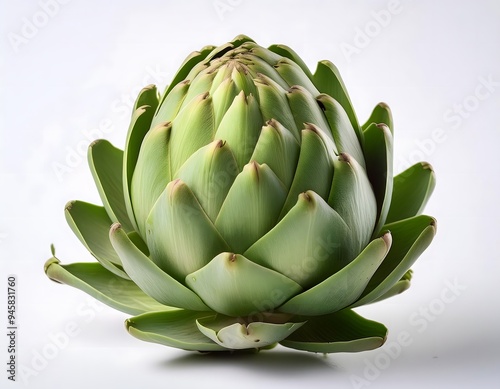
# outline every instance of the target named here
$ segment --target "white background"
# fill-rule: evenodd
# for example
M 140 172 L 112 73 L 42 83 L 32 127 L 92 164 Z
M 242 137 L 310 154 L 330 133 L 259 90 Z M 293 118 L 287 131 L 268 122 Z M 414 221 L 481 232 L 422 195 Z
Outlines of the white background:
M 500 143 L 500 3 L 496 1 L 402 1 L 391 7 L 389 1 L 261 1 L 239 0 L 195 1 L 106 1 L 1 1 L 0 16 L 0 138 L 0 325 L 6 332 L 6 286 L 8 273 L 18 276 L 18 382 L 11 384 L 6 378 L 6 335 L 0 337 L 0 387 L 61 388 L 98 388 L 239 387 L 392 388 L 446 388 L 493 387 L 500 377 L 500 308 L 498 303 L 500 199 L 498 147 Z M 385 323 L 390 331 L 387 346 L 371 352 L 325 356 L 279 348 L 255 356 L 215 358 L 138 341 L 126 333 L 122 323 L 127 316 L 102 305 L 93 303 L 83 292 L 48 281 L 42 267 L 50 254 L 49 245 L 54 242 L 58 257 L 65 263 L 91 259 L 64 221 L 63 205 L 73 198 L 99 203 L 84 156 L 86 147 L 95 137 L 104 137 L 123 148 L 129 116 L 128 100 L 134 99 L 140 87 L 153 82 L 163 89 L 187 54 L 207 44 L 223 44 L 243 32 L 264 46 L 281 42 L 295 49 L 314 71 L 316 61 L 328 58 L 339 67 L 361 121 L 365 121 L 375 104 L 385 100 L 392 108 L 395 121 L 396 172 L 423 158 L 436 168 L 437 188 L 425 212 L 438 219 L 438 236 L 417 263 L 411 290 L 388 301 L 360 309 L 365 316 Z M 406 336 L 410 344 L 398 345 L 399 336 Z

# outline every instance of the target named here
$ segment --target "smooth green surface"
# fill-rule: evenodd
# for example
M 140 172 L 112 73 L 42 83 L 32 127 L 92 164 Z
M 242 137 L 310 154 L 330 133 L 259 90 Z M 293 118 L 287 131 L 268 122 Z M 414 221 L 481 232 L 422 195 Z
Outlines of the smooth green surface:
M 122 174 L 123 166 L 123 151 L 114 147 L 111 143 L 106 140 L 100 139 L 90 144 L 88 152 L 88 158 L 89 166 L 101 199 L 110 219 L 114 222 L 120 222 L 127 231 L 132 231 L 133 227 L 128 216 L 124 198 Z
M 214 312 L 194 312 L 182 310 L 174 310 L 167 312 L 156 312 L 146 313 L 126 320 L 125 324 L 129 333 L 135 337 L 141 340 L 178 348 L 191 351 L 219 351 L 227 349 L 217 344 L 200 332 L 196 324 L 196 320 L 207 317 L 213 316 Z
M 272 310 L 302 290 L 297 283 L 279 273 L 259 265 L 238 254 L 228 253 L 222 253 L 217 256 L 204 267 L 186 276 L 186 283 L 212 310 L 230 316 L 251 316 L 265 310 Z
M 70 227 L 81 242 L 89 251 L 106 269 L 119 276 L 128 279 L 127 274 L 121 269 L 121 260 L 113 248 L 109 239 L 109 229 L 112 223 L 104 207 L 80 201 L 72 201 L 66 205 L 65 212 L 66 219 Z
M 386 256 L 392 243 L 392 239 L 389 232 L 382 237 L 374 240 L 351 262 L 340 270 L 319 284 L 296 296 L 279 308 L 279 312 L 291 313 L 299 315 L 316 316 L 335 312 L 344 308 L 355 301 L 361 294 L 375 272 Z
M 351 310 L 343 310 L 327 315 L 308 319 L 307 323 L 292 334 L 286 339 L 280 342 L 283 346 L 300 350 L 325 353 L 340 352 L 356 352 L 374 349 L 381 346 L 385 342 L 387 334 L 387 330 L 385 326 L 377 322 L 366 319 Z
M 165 305 L 200 311 L 207 311 L 208 309 L 198 296 L 185 286 L 160 269 L 157 265 L 140 250 L 133 243 L 118 223 L 112 226 L 110 233 L 110 239 L 112 244 L 122 261 L 125 270 L 131 279 L 146 293 L 161 303 Z
M 364 131 L 365 141 L 365 154 L 367 169 L 367 174 L 372 186 L 377 203 L 377 222 L 374 229 L 373 236 L 377 236 L 382 226 L 385 224 L 392 198 L 393 186 L 393 142 L 392 135 L 388 127 L 383 124 L 372 124 Z
M 253 162 L 246 165 L 241 173 L 237 176 L 226 197 L 215 222 L 215 226 L 229 246 L 235 253 L 242 253 L 269 231 L 274 226 L 278 219 L 279 213 L 286 199 L 286 189 L 279 179 L 267 165 L 261 165 Z
M 393 238 L 393 242 L 390 251 L 381 265 L 368 284 L 360 299 L 352 305 L 357 306 L 369 303 L 377 299 L 386 293 L 401 279 L 416 260 L 429 245 L 435 236 L 436 230 L 436 222 L 434 218 L 427 216 L 422 215 L 385 225 L 382 230 L 391 232 Z
M 175 180 L 169 184 L 154 206 L 146 222 L 146 236 L 152 259 L 158 266 L 182 283 L 186 275 L 204 266 L 214 257 L 221 252 L 229 251 L 229 247 L 214 226 L 187 185 L 180 180 Z
M 425 162 L 421 162 L 415 164 L 394 177 L 392 202 L 387 217 L 387 223 L 389 223 L 419 215 L 423 210 L 435 187 L 436 181 L 435 175 L 431 165 Z
M 300 195 L 296 205 L 290 211 L 272 230 L 248 249 L 244 254 L 249 259 L 279 272 L 292 279 L 305 288 L 310 287 L 323 280 L 353 259 L 350 244 L 350 231 L 342 219 L 322 198 L 312 191 L 309 191 Z
M 45 264 L 45 271 L 48 277 L 57 282 L 72 286 L 81 290 L 105 304 L 113 308 L 129 314 L 138 314 L 150 311 L 159 311 L 172 309 L 159 303 L 146 294 L 132 281 L 126 280 L 110 272 L 98 263 L 74 263 L 63 266 L 57 258 L 51 258 Z

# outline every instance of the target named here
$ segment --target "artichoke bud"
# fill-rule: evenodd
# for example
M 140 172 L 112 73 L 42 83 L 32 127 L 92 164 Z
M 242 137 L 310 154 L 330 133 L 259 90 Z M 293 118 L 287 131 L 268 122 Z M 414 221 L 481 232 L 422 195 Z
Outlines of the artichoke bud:
M 242 35 L 219 47 L 208 46 L 188 56 L 161 97 L 154 86 L 144 88 L 137 99 L 123 152 L 106 141 L 93 142 L 89 151 L 89 164 L 104 207 L 75 200 L 66 210 L 66 218 L 73 231 L 98 262 L 65 266 L 52 258 L 44 269 L 51 279 L 78 287 L 111 306 L 133 314 L 144 313 L 127 321 L 127 330 L 139 338 L 189 350 L 212 351 L 271 347 L 278 342 L 287 347 L 318 352 L 355 351 L 377 347 L 385 342 L 387 330 L 383 325 L 362 318 L 349 308 L 388 298 L 410 287 L 410 266 L 430 243 L 436 231 L 436 220 L 421 213 L 436 183 L 432 168 L 426 163 L 417 164 L 393 178 L 393 119 L 387 104 L 380 103 L 364 125 L 360 126 L 337 68 L 329 61 L 320 61 L 314 75 L 294 50 L 281 44 L 264 48 Z

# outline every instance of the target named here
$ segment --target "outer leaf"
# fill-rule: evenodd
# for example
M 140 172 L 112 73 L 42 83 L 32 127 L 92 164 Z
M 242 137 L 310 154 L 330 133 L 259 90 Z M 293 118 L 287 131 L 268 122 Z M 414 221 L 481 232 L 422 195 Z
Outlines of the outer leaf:
M 391 245 L 391 235 L 388 233 L 382 237 L 374 240 L 351 262 L 343 268 L 319 284 L 294 297 L 279 308 L 279 312 L 292 313 L 298 315 L 315 316 L 328 314 L 342 309 L 355 301 L 362 293 L 371 278 L 387 254 Z
M 124 268 L 130 277 L 142 290 L 162 304 L 172 306 L 193 310 L 202 311 L 206 311 L 210 309 L 203 303 L 197 295 L 163 271 L 138 249 L 118 223 L 115 223 L 110 230 L 110 239 L 113 246 L 122 260 Z
M 363 135 L 350 99 L 345 86 L 338 70 L 334 64 L 326 60 L 318 62 L 316 71 L 313 76 L 314 83 L 321 93 L 325 93 L 329 95 L 339 102 L 346 112 L 353 127 L 357 135 L 359 142 L 363 145 Z
M 242 91 L 234 100 L 229 109 L 225 114 L 215 134 L 215 139 L 220 139 L 226 141 L 234 155 L 241 171 L 244 165 L 248 163 L 258 139 L 263 122 L 258 103 L 252 95 L 246 97 Z
M 189 188 L 180 180 L 175 180 L 170 183 L 159 198 L 152 210 L 146 222 L 146 231 L 147 243 L 153 260 L 158 266 L 180 282 L 184 280 L 186 275 L 204 266 L 215 256 L 221 252 L 230 250 L 228 246 L 205 213 Z
M 312 80 L 313 76 L 309 69 L 305 63 L 295 51 L 289 47 L 285 45 L 279 44 L 274 44 L 276 45 L 271 45 L 268 49 L 273 52 L 282 56 L 288 58 L 293 61 L 300 66 L 304 73 Z
M 175 310 L 167 312 L 155 312 L 147 313 L 131 318 L 126 321 L 126 327 L 129 333 L 135 337 L 141 340 L 178 348 L 191 351 L 213 351 L 228 350 L 217 344 L 201 333 L 197 327 L 196 320 L 201 318 L 213 316 L 213 312 L 194 312 L 183 310 Z
M 218 344 L 229 349 L 248 349 L 265 347 L 276 343 L 284 339 L 303 325 L 305 323 L 296 323 L 292 322 L 277 324 L 279 323 L 254 322 L 247 324 L 236 323 L 234 318 L 226 318 L 218 316 L 214 318 L 205 318 L 197 320 L 198 327 L 201 332 Z
M 365 162 L 363 150 L 360 144 L 357 134 L 349 120 L 346 112 L 342 106 L 334 99 L 330 95 L 321 94 L 317 97 L 317 101 L 322 108 L 329 124 L 334 141 L 337 153 L 347 153 L 353 156 L 364 169 L 365 167 Z
M 389 107 L 386 103 L 381 102 L 374 108 L 370 116 L 366 122 L 362 127 L 362 130 L 365 131 L 372 124 L 384 124 L 390 129 L 392 136 L 394 133 L 394 125 L 391 111 Z
M 204 96 L 210 91 L 212 84 L 217 72 L 209 72 L 206 70 L 200 72 L 190 83 L 189 89 L 181 107 L 181 110 L 190 104 L 192 100 L 200 96 Z
M 172 123 L 172 130 L 170 140 L 170 162 L 171 170 L 174 175 L 182 165 L 195 151 L 211 142 L 213 139 L 214 129 L 212 100 L 208 94 L 199 95 L 188 103 L 179 113 Z
M 52 258 L 45 263 L 45 272 L 49 278 L 57 282 L 66 284 L 82 290 L 98 300 L 111 307 L 130 314 L 137 314 L 149 311 L 159 311 L 172 309 L 159 303 L 147 295 L 132 281 L 126 280 L 111 273 L 98 263 L 76 263 L 65 265 L 61 265 L 58 259 Z
M 300 85 L 308 91 L 312 96 L 316 96 L 320 93 L 309 77 L 305 74 L 300 66 L 293 61 L 287 58 L 282 58 L 274 67 L 280 75 L 287 83 L 290 86 Z
M 390 291 L 393 286 L 401 279 L 416 260 L 429 245 L 434 237 L 436 230 L 436 221 L 432 217 L 421 215 L 383 226 L 383 230 L 390 230 L 393 237 L 393 244 L 388 254 L 382 264 L 377 270 L 368 284 L 360 299 L 353 304 L 352 307 L 360 306 L 377 300 Z
M 67 204 L 65 211 L 66 220 L 73 231 L 82 243 L 101 264 L 103 267 L 122 278 L 129 279 L 128 275 L 122 270 L 120 259 L 110 243 L 108 235 L 110 227 L 112 223 L 103 207 L 88 203 L 79 201 L 74 201 Z
M 114 147 L 109 141 L 100 139 L 95 141 L 89 146 L 88 155 L 89 166 L 105 209 L 110 219 L 115 222 L 120 222 L 127 231 L 132 231 L 133 227 L 128 216 L 124 199 L 122 174 L 123 168 L 123 151 Z
M 328 201 L 331 207 L 335 209 L 344 220 L 351 230 L 356 254 L 360 252 L 366 245 L 369 241 L 376 223 L 377 209 L 377 205 L 373 191 L 370 183 L 363 168 L 358 164 L 356 160 L 343 152 L 335 163 L 335 173 L 333 177 L 331 190 Z
M 189 73 L 195 66 L 206 58 L 208 54 L 212 52 L 215 48 L 215 46 L 206 46 L 199 51 L 192 52 L 184 61 L 175 75 L 172 81 L 164 93 L 164 99 L 176 85 L 186 78 Z
M 171 131 L 171 123 L 167 122 L 159 125 L 149 131 L 144 139 L 132 179 L 131 190 L 132 202 L 137 225 L 143 237 L 145 237 L 145 222 L 153 206 L 167 185 L 171 180 L 172 175 L 169 154 L 169 142 Z
M 123 174 L 123 186 L 124 198 L 127 211 L 130 220 L 133 225 L 135 230 L 138 230 L 132 206 L 130 193 L 132 177 L 138 158 L 141 145 L 144 138 L 150 127 L 153 116 L 158 105 L 158 97 L 156 87 L 150 86 L 143 89 L 140 93 L 134 105 L 135 109 L 133 113 L 127 136 L 124 153 Z
M 317 284 L 351 261 L 353 257 L 349 229 L 340 216 L 318 195 L 310 190 L 299 196 L 297 203 L 283 219 L 272 230 L 253 245 L 244 253 L 246 257 L 255 262 L 279 272 L 306 288 Z
M 272 310 L 303 289 L 298 284 L 279 273 L 256 264 L 241 255 L 226 252 L 218 255 L 204 267 L 186 276 L 186 284 L 214 311 L 233 317 L 253 315 L 265 310 Z
M 295 121 L 297 128 L 304 128 L 305 123 L 312 123 L 322 130 L 329 138 L 333 140 L 332 134 L 328 123 L 319 104 L 318 103 L 311 93 L 301 86 L 293 86 L 288 91 L 286 95 L 290 105 Z
M 365 141 L 365 154 L 367 169 L 367 175 L 372 185 L 377 203 L 377 223 L 374 229 L 373 236 L 377 236 L 381 228 L 385 223 L 391 202 L 393 187 L 393 144 L 392 135 L 389 128 L 384 124 L 372 124 L 364 131 Z
M 214 114 L 214 128 L 218 128 L 224 116 L 233 102 L 236 97 L 242 91 L 238 87 L 235 82 L 231 77 L 226 77 L 215 90 L 213 84 L 211 89 L 210 94 L 213 100 Z M 217 75 L 222 74 L 221 70 Z M 244 97 L 245 96 L 245 92 L 243 92 Z
M 385 326 L 380 323 L 368 320 L 350 310 L 343 310 L 327 315 L 308 319 L 307 323 L 292 334 L 286 339 L 280 342 L 283 346 L 300 350 L 315 352 L 329 353 L 338 352 L 356 352 L 374 349 L 379 347 L 385 342 L 387 334 L 387 330 Z
M 265 59 L 259 57 L 251 54 L 244 54 L 239 56 L 238 60 L 246 65 L 250 72 L 254 78 L 265 76 L 269 81 L 271 81 L 276 84 L 279 88 L 284 90 L 288 89 L 288 85 L 279 74 L 276 70 L 273 65 L 265 61 Z
M 285 203 L 281 212 L 280 218 L 284 217 L 289 210 L 296 204 L 299 194 L 308 190 L 312 190 L 324 199 L 328 198 L 334 172 L 334 157 L 332 144 L 323 132 L 312 124 L 308 124 L 306 128 L 302 131 L 302 142 L 295 175 Z
M 394 177 L 393 192 L 392 199 L 387 218 L 387 222 L 390 223 L 421 214 L 435 187 L 435 175 L 431 165 L 425 162 L 421 162 L 416 164 Z
M 243 170 L 236 178 L 226 197 L 215 222 L 215 226 L 234 252 L 242 253 L 271 229 L 276 223 L 286 197 L 286 189 L 271 169 L 266 165 L 262 165 L 252 162 L 245 166 Z
M 195 152 L 183 165 L 176 176 L 188 185 L 196 197 L 205 212 L 212 222 L 216 222 L 215 221 L 222 205 L 239 171 L 236 161 L 228 145 L 220 140 L 216 140 Z
M 169 93 L 168 98 L 164 98 L 160 105 L 159 105 L 151 124 L 151 128 L 155 128 L 158 124 L 168 122 L 173 120 L 179 111 L 185 99 L 187 92 L 189 88 L 190 84 L 189 80 L 186 80 L 176 85 Z
M 271 119 L 275 119 L 279 122 L 292 133 L 297 141 L 300 141 L 300 132 L 296 125 L 285 94 L 285 90 L 272 80 L 264 75 L 260 75 L 255 81 L 258 91 L 258 98 L 262 115 L 263 121 L 267 121 Z
M 282 182 L 288 191 L 292 182 L 299 156 L 300 147 L 293 135 L 276 120 L 269 120 L 262 129 L 253 154 L 250 160 L 262 164 L 267 164 Z

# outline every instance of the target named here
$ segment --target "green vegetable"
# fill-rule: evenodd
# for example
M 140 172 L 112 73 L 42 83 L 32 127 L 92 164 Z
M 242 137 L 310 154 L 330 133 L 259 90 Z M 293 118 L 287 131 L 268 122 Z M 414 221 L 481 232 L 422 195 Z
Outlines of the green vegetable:
M 280 44 L 265 49 L 244 35 L 221 47 L 206 47 L 187 58 L 161 97 L 154 86 L 144 88 L 136 100 L 124 152 L 103 139 L 93 142 L 88 150 L 89 163 L 103 206 L 75 200 L 64 209 L 69 226 L 98 262 L 62 265 L 54 256 L 46 262 L 45 271 L 51 279 L 81 289 L 109 306 L 136 316 L 125 321 L 128 331 L 137 338 L 187 350 L 210 351 L 269 348 L 278 343 L 291 348 L 324 353 L 369 350 L 383 345 L 388 330 L 381 324 L 359 316 L 352 308 L 397 295 L 410 286 L 412 264 L 431 242 L 436 232 L 436 220 L 420 214 L 435 185 L 434 173 L 428 163 L 419 163 L 393 178 L 393 121 L 387 104 L 378 104 L 366 123 L 360 126 L 336 66 L 328 61 L 320 61 L 313 75 L 293 50 Z

